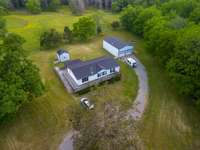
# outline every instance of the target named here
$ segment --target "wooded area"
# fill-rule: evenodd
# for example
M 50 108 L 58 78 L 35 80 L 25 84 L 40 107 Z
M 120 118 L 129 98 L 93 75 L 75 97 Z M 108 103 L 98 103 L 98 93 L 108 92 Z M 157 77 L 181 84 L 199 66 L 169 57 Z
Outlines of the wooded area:
M 121 23 L 126 30 L 145 39 L 146 44 L 146 48 L 162 67 L 166 69 L 178 90 L 180 94 L 185 96 L 189 99 L 195 101 L 199 109 L 200 97 L 200 70 L 199 72 L 200 64 L 200 25 L 199 27 L 200 19 L 200 15 L 198 10 L 200 9 L 200 4 L 198 0 L 179 0 L 177 1 L 170 1 L 162 4 L 158 6 L 144 7 L 140 5 L 135 5 L 129 6 L 123 10 L 121 18 Z

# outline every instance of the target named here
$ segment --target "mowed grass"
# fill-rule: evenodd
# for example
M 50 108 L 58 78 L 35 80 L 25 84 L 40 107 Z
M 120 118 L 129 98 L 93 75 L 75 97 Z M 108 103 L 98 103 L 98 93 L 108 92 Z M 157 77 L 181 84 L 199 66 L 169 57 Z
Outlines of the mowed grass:
M 57 13 L 46 12 L 39 15 L 30 15 L 25 12 L 13 12 L 8 16 L 5 17 L 7 21 L 7 27 L 9 32 L 13 32 L 19 34 L 25 38 L 26 40 L 24 47 L 29 52 L 30 58 L 39 67 L 41 76 L 45 86 L 45 91 L 44 95 L 25 105 L 16 115 L 16 119 L 9 123 L 1 125 L 0 134 L 0 150 L 53 150 L 57 149 L 64 136 L 71 127 L 68 119 L 70 114 L 67 111 L 75 105 L 79 105 L 79 99 L 82 95 L 74 95 L 68 94 L 56 75 L 53 70 L 54 65 L 53 63 L 57 49 L 47 50 L 39 50 L 39 36 L 43 30 L 54 27 L 61 33 L 65 25 L 70 26 L 76 21 L 77 21 L 79 17 L 73 16 L 67 8 L 63 8 Z M 127 65 L 120 63 L 122 71 L 122 76 L 121 80 L 110 84 L 104 84 L 84 95 L 84 96 L 89 96 L 97 106 L 101 101 L 114 100 L 122 104 L 126 109 L 131 106 L 132 102 L 133 102 L 137 92 L 137 78 L 133 70 L 128 67 Z M 60 46 L 70 51 L 72 59 L 79 58 L 83 60 L 87 60 L 101 56 L 108 55 L 102 48 L 102 40 L 105 35 L 115 35 L 121 36 L 121 32 L 112 32 L 109 27 L 109 24 L 119 17 L 103 11 L 99 12 L 91 9 L 85 13 L 85 16 L 98 13 L 102 13 L 105 30 L 109 31 L 97 37 L 88 42 Z M 127 38 L 123 36 L 121 37 L 127 39 Z

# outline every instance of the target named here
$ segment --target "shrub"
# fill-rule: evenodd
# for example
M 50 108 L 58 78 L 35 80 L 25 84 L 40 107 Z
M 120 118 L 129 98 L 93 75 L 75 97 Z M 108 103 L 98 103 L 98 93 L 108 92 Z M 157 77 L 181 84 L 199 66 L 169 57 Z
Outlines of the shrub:
M 44 48 L 53 48 L 58 46 L 62 41 L 62 37 L 60 33 L 58 33 L 55 29 L 51 29 L 47 31 L 46 31 L 41 35 L 40 40 L 40 46 Z

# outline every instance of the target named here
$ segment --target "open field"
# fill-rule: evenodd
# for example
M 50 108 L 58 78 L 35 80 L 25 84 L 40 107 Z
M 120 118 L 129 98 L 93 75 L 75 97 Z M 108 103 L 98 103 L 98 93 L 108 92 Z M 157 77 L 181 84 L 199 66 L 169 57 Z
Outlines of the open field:
M 53 70 L 53 62 L 56 53 L 56 49 L 48 50 L 39 50 L 39 36 L 42 29 L 53 27 L 61 32 L 65 25 L 70 25 L 78 19 L 78 17 L 72 16 L 68 10 L 63 9 L 59 12 L 55 13 L 45 13 L 35 16 L 28 15 L 26 12 L 12 12 L 11 15 L 7 16 L 7 27 L 9 32 L 17 33 L 24 37 L 26 40 L 24 47 L 28 50 L 30 57 L 40 69 L 41 76 L 45 84 L 46 90 L 45 94 L 41 97 L 24 106 L 17 115 L 16 119 L 9 123 L 1 125 L 0 134 L 0 149 L 5 150 L 55 150 L 70 127 L 68 120 L 69 115 L 67 110 L 75 105 L 79 105 L 79 95 L 71 95 L 67 93 Z M 121 63 L 122 73 L 122 80 L 109 85 L 105 84 L 99 87 L 95 90 L 86 94 L 87 96 L 91 97 L 96 106 L 100 102 L 112 99 L 117 101 L 127 108 L 127 107 L 131 106 L 137 91 L 137 78 L 133 71 L 128 66 Z M 86 43 L 68 45 L 64 45 L 61 47 L 68 49 L 73 59 L 78 58 L 85 60 L 108 54 L 101 48 L 103 36 L 105 35 L 101 35 Z M 111 17 L 117 18 L 109 13 L 102 12 L 105 20 L 105 30 L 109 30 L 107 34 L 116 34 L 120 37 L 121 32 L 114 33 L 108 28 L 108 24 L 112 21 Z M 94 14 L 99 11 L 89 10 L 86 15 Z M 128 85 L 131 84 L 131 87 Z

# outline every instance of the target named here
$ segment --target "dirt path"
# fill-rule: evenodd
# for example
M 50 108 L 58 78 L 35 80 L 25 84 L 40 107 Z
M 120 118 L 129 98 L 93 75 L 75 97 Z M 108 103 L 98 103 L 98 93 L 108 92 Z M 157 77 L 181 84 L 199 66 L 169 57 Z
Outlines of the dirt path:
M 140 119 L 142 116 L 145 110 L 145 108 L 147 104 L 149 92 L 148 79 L 145 67 L 143 65 L 140 61 L 140 60 L 135 57 L 135 56 L 131 56 L 137 61 L 137 67 L 135 68 L 134 69 L 138 78 L 139 84 L 138 93 L 136 99 L 133 104 L 132 108 L 128 111 L 128 115 L 129 115 L 135 119 L 136 120 Z M 72 140 L 73 132 L 71 131 L 69 131 L 67 135 L 65 137 L 62 143 L 60 144 L 59 149 L 60 150 L 73 150 L 73 138 Z
M 67 134 L 62 142 L 59 147 L 59 150 L 73 150 L 73 131 L 72 130 L 67 133 L 69 134 Z

